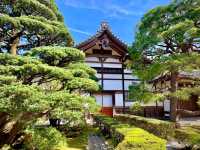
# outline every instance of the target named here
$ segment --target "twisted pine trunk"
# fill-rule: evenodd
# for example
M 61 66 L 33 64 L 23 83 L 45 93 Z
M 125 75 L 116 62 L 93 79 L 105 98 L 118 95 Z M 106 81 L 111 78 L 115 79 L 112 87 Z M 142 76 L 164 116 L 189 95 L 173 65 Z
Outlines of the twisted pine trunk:
M 6 122 L 7 122 L 9 117 L 7 113 L 1 112 L 0 113 L 0 129 L 5 123 Z
M 170 116 L 171 120 L 175 122 L 178 121 L 177 118 L 178 120 L 177 115 L 177 106 L 178 102 L 176 98 L 170 97 Z M 171 72 L 171 80 L 170 82 L 171 86 L 171 90 L 172 94 L 174 92 L 176 92 L 177 88 L 177 80 L 178 72 Z
M 0 127 L 0 148 L 5 144 L 12 145 L 15 141 L 17 137 L 18 134 L 21 133 L 25 126 L 28 122 L 33 120 L 33 118 L 37 118 L 41 117 L 45 115 L 47 115 L 48 111 L 43 111 L 45 112 L 37 113 L 32 113 L 30 112 L 20 113 L 15 117 L 12 119 L 8 120 L 1 126 Z
M 16 34 L 16 31 L 10 41 L 10 52 L 9 50 L 10 54 L 15 55 L 17 55 L 17 50 L 20 40 L 20 38 L 23 33 L 23 31 L 18 32 Z
M 21 114 L 19 114 L 19 115 L 12 119 L 7 120 L 1 127 L 0 130 L 0 148 L 5 144 L 11 145 L 14 141 L 17 135 L 21 130 L 23 126 L 22 122 L 21 124 L 20 121 L 23 115 Z
M 15 55 L 17 55 L 17 47 L 19 43 L 19 37 L 16 37 L 13 41 L 10 47 L 10 54 Z

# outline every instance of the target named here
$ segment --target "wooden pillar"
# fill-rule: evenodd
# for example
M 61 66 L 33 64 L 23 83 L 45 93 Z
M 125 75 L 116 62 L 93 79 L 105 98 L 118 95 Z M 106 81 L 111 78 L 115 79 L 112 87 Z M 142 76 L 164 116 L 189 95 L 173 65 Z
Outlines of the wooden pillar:
M 115 92 L 113 92 L 112 95 L 112 100 L 113 106 L 112 104 L 113 110 L 113 117 L 116 113 L 115 106 Z
M 101 66 L 101 82 L 102 90 L 104 89 L 104 85 L 103 78 L 104 74 L 103 73 L 103 58 L 100 58 Z M 101 90 L 102 102 L 102 108 L 103 106 L 103 93 Z
M 122 62 L 122 84 L 123 98 L 123 113 L 125 113 L 125 88 L 124 75 L 124 62 Z
M 156 101 L 156 117 L 158 118 L 160 116 L 159 113 L 158 105 L 158 101 Z

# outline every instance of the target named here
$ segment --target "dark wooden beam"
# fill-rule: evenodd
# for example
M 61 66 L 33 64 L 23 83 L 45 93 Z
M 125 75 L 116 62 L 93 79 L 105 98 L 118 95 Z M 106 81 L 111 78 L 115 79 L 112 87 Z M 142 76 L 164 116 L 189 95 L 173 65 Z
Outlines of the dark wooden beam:
M 124 77 L 124 63 L 122 66 L 122 83 L 123 97 L 123 113 L 125 113 L 125 84 L 124 80 L 125 82 Z

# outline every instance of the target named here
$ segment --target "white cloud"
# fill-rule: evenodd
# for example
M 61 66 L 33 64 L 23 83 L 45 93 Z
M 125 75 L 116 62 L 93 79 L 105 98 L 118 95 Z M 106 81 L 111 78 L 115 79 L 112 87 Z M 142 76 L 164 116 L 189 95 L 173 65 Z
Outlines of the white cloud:
M 133 11 L 132 8 L 130 8 L 129 4 L 125 4 L 122 6 L 118 4 L 112 0 L 62 0 L 66 6 L 74 7 L 75 8 L 79 8 L 95 10 L 99 11 L 107 15 L 108 16 L 116 17 L 140 15 L 141 13 L 137 11 Z
M 96 5 L 95 1 L 91 0 L 84 0 L 86 1 L 82 0 L 62 0 L 66 6 L 70 6 L 76 8 L 92 9 L 97 9 L 95 5 Z
M 70 31 L 82 34 L 87 35 L 91 35 L 91 33 L 78 29 L 74 28 L 68 28 Z

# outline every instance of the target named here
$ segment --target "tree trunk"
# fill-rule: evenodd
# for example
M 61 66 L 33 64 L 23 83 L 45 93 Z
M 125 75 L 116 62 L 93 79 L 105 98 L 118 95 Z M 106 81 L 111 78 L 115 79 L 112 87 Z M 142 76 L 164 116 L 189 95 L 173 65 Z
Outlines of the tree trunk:
M 0 129 L 0 148 L 5 144 L 11 145 L 14 141 L 17 135 L 21 130 L 23 126 L 22 122 L 21 124 L 20 121 L 20 120 L 22 116 L 22 114 L 19 114 L 17 117 L 6 122 Z
M 2 112 L 0 112 L 0 128 L 8 121 L 9 117 L 10 116 L 6 113 Z
M 9 50 L 10 54 L 15 55 L 17 55 L 17 48 L 19 44 L 20 40 L 20 37 L 23 35 L 23 31 L 17 32 L 18 31 L 14 31 L 14 33 L 10 41 L 10 52 Z
M 5 144 L 12 145 L 15 141 L 17 136 L 23 129 L 26 124 L 34 118 L 42 117 L 42 116 L 47 114 L 49 112 L 47 111 L 43 111 L 45 112 L 37 113 L 20 113 L 15 117 L 12 119 L 8 120 L 1 126 L 0 127 L 0 148 Z
M 24 124 L 22 124 L 17 121 L 15 122 L 11 121 L 7 123 L 6 126 L 8 128 L 3 128 L 5 129 L 1 131 L 0 134 L 1 141 L 0 142 L 0 147 L 4 145 L 5 144 L 12 145 L 15 140 L 18 134 L 22 131 L 23 125 Z
M 10 48 L 10 54 L 15 55 L 17 55 L 17 47 L 19 43 L 19 36 L 18 36 L 14 37 L 14 39 L 12 41 Z
M 177 117 L 177 104 L 178 102 L 176 98 L 170 97 L 170 119 L 175 122 L 176 122 L 178 118 Z M 171 80 L 170 82 L 171 86 L 171 90 L 172 94 L 174 92 L 176 92 L 177 88 L 177 80 L 176 82 L 177 78 L 178 72 L 171 72 Z

